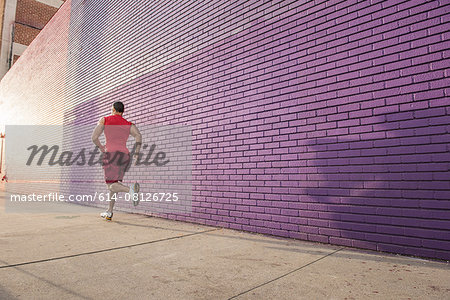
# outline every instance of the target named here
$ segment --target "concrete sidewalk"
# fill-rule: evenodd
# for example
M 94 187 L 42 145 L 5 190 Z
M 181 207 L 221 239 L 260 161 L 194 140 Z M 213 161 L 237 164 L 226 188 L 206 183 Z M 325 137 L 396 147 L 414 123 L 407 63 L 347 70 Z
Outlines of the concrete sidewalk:
M 13 214 L 4 212 L 3 198 L 0 202 L 0 299 L 248 299 L 450 299 L 450 267 L 448 263 L 430 261 L 299 241 L 282 239 L 125 213 L 116 212 L 112 222 L 103 221 L 98 215 L 101 210 L 93 207 L 88 214 Z

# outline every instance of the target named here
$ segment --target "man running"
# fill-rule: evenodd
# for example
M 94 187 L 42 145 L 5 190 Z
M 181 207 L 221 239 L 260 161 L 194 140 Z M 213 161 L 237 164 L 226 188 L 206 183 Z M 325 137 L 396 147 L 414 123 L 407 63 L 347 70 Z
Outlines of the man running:
M 92 141 L 103 153 L 103 166 L 106 184 L 108 185 L 110 203 L 107 211 L 101 213 L 101 217 L 111 221 L 113 214 L 113 209 L 118 192 L 123 192 L 130 193 L 130 198 L 135 206 L 139 203 L 139 198 L 137 194 L 139 191 L 139 183 L 134 183 L 128 186 L 121 183 L 125 173 L 129 168 L 132 162 L 132 158 L 126 145 L 129 135 L 132 135 L 135 139 L 136 143 L 133 156 L 138 157 L 142 141 L 142 137 L 137 127 L 133 124 L 122 117 L 124 110 L 124 104 L 121 102 L 115 102 L 112 107 L 112 115 L 100 118 L 97 125 L 92 134 Z M 106 145 L 101 145 L 99 138 L 103 131 L 106 139 Z

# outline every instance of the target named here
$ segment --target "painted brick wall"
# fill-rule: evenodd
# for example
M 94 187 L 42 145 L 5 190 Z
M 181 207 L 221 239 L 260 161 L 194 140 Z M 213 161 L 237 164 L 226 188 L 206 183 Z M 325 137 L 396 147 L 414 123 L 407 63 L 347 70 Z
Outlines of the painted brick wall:
M 32 115 L 26 121 L 47 122 L 54 119 L 91 124 L 108 113 L 112 101 L 119 99 L 127 105 L 126 117 L 137 124 L 188 125 L 193 128 L 193 212 L 189 215 L 160 215 L 167 218 L 306 240 L 419 256 L 450 259 L 450 86 L 449 71 L 450 3 L 446 1 L 204 1 L 160 2 L 149 5 L 143 1 L 116 5 L 106 1 L 72 1 L 66 2 L 43 32 L 67 34 L 60 42 L 67 40 L 67 68 L 49 71 L 31 54 L 33 50 L 46 55 L 49 35 L 39 35 L 0 85 L 0 96 L 10 95 L 10 83 L 21 84 L 34 66 L 43 74 L 65 79 L 65 94 L 54 93 L 55 87 L 33 86 L 45 98 L 45 89 L 51 89 L 57 106 L 64 110 L 59 114 L 44 112 L 39 117 Z M 58 18 L 66 18 L 69 13 L 71 23 L 66 31 L 56 28 Z M 0 108 L 22 104 L 3 101 Z M 3 119 L 3 124 L 19 122 L 12 117 Z M 29 106 L 40 98 L 30 95 Z M 140 212 L 152 213 L 144 204 Z M 118 203 L 125 210 L 126 204 Z

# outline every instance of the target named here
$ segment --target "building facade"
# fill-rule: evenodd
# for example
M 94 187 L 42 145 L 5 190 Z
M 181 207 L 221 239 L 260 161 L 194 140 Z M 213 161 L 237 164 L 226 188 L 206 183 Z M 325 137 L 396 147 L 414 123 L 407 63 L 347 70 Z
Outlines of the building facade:
M 1 38 L 0 51 L 0 77 L 1 79 L 35 38 L 57 11 L 64 1 L 62 0 L 2 0 L 0 3 L 0 32 Z

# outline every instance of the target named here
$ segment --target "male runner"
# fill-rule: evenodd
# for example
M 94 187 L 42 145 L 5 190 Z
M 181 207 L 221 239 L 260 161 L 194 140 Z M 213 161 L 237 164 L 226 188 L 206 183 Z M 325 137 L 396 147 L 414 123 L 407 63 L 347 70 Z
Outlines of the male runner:
M 135 183 L 129 186 L 127 186 L 121 183 L 125 173 L 131 165 L 132 159 L 129 154 L 129 150 L 125 145 L 130 134 L 135 138 L 136 143 L 134 155 L 137 159 L 142 143 L 142 137 L 137 127 L 133 124 L 122 117 L 124 110 L 124 104 L 121 102 L 115 102 L 112 107 L 112 115 L 100 118 L 97 125 L 92 134 L 92 141 L 103 153 L 103 166 L 105 177 L 105 181 L 108 187 L 110 198 L 109 209 L 100 215 L 107 220 L 111 220 L 113 215 L 113 209 L 118 192 L 128 192 L 135 206 L 139 203 L 139 198 L 137 194 L 139 191 L 139 183 Z M 106 139 L 106 145 L 101 145 L 99 138 L 103 131 Z

